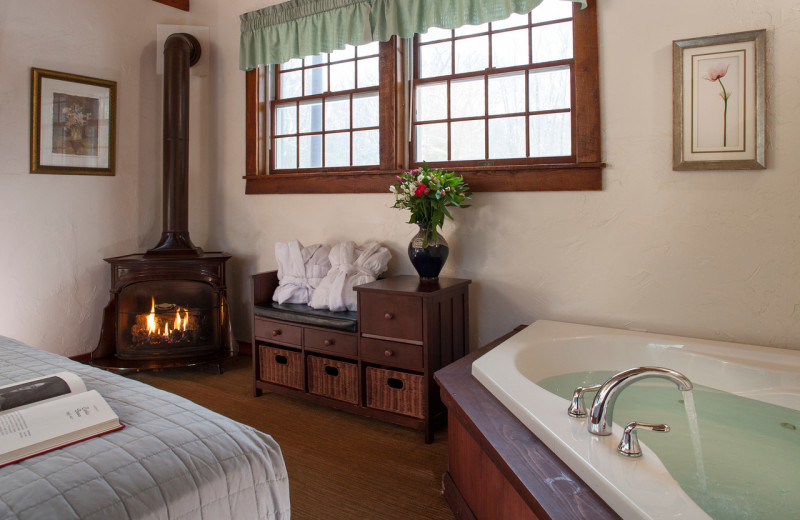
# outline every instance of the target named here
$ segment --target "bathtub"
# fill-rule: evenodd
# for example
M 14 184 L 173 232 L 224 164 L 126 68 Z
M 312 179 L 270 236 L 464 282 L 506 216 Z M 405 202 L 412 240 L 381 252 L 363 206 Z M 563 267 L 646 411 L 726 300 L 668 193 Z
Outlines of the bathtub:
M 800 482 L 796 468 L 800 466 L 800 352 L 796 351 L 539 320 L 475 361 L 471 374 L 623 518 L 681 519 L 710 518 L 788 518 L 800 511 L 800 498 L 795 498 Z M 661 366 L 682 372 L 694 383 L 698 409 L 695 425 L 701 434 L 692 433 L 692 420 L 684 409 L 686 397 L 671 382 L 655 379 L 642 380 L 624 389 L 616 403 L 612 436 L 589 435 L 586 419 L 571 418 L 566 414 L 572 387 L 604 382 L 608 375 L 637 366 Z M 674 423 L 670 433 L 640 432 L 643 457 L 636 459 L 621 456 L 616 450 L 624 425 L 631 420 Z M 713 474 L 714 468 L 727 468 L 727 464 L 743 464 L 745 469 L 726 469 L 718 479 Z M 769 423 L 768 429 L 779 437 L 774 443 L 758 429 Z M 729 487 L 745 480 L 744 489 L 731 491 Z M 764 459 L 760 449 L 767 445 L 772 453 Z M 699 407 L 701 401 L 716 405 L 704 410 Z M 587 392 L 586 401 L 588 408 L 594 395 Z

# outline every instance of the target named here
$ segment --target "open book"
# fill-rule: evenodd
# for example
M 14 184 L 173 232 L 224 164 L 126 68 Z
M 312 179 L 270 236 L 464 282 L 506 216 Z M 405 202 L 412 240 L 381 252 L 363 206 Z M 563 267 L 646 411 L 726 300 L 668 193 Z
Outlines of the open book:
M 61 372 L 56 374 L 0 387 L 0 467 L 49 451 L 93 437 L 123 428 L 117 416 L 99 393 L 95 390 L 87 391 L 85 384 L 79 376 L 69 372 Z

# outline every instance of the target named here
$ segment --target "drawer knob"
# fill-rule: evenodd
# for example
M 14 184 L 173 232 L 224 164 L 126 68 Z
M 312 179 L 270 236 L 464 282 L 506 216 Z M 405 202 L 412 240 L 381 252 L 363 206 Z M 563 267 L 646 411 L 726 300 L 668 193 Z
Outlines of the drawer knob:
M 384 352 L 385 357 L 391 357 L 393 355 L 393 351 L 388 349 Z
M 386 313 L 384 316 L 385 319 L 388 320 L 392 320 L 394 316 L 390 313 Z
M 330 339 L 325 339 L 323 342 L 324 345 L 327 346 L 331 346 L 335 344 L 334 340 Z
M 280 329 L 273 329 L 271 333 L 272 337 L 276 337 L 282 334 Z

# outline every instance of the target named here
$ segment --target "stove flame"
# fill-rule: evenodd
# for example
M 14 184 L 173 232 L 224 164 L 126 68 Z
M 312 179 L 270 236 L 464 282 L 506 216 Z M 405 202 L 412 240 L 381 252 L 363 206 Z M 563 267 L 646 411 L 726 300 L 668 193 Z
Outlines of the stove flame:
M 155 302 L 153 297 L 152 302 L 151 310 L 150 314 L 146 318 L 147 325 L 147 329 L 149 334 L 153 334 L 156 332 L 155 311 Z
M 151 306 L 149 314 L 138 314 L 137 319 L 137 324 L 133 326 L 132 333 L 134 337 L 134 343 L 140 344 L 145 343 L 151 344 L 156 343 L 180 343 L 192 341 L 193 330 L 196 325 L 196 318 L 190 318 L 189 310 L 173 304 L 156 304 L 154 297 L 151 297 Z

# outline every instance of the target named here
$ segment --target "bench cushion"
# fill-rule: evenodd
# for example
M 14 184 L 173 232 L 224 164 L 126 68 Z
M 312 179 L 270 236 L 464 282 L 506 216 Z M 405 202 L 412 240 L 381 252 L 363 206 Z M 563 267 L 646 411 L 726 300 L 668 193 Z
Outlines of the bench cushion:
M 258 316 L 307 325 L 357 333 L 357 311 L 350 311 L 334 312 L 324 309 L 315 309 L 305 304 L 280 304 L 276 302 L 271 302 L 254 305 L 254 314 Z

